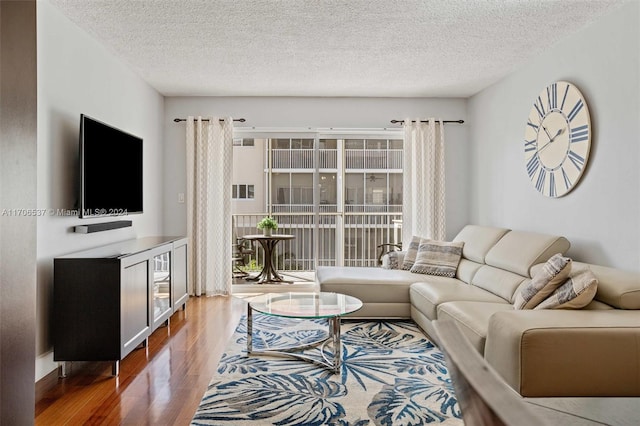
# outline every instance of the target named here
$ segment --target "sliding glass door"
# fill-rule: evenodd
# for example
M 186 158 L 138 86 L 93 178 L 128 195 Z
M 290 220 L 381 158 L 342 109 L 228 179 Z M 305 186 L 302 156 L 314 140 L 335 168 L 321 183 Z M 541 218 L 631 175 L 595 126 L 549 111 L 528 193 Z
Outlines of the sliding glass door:
M 314 271 L 318 265 L 376 266 L 379 244 L 399 241 L 400 235 L 402 200 L 402 141 L 396 131 L 392 134 L 355 135 L 326 134 L 320 131 L 303 135 L 258 138 L 253 134 L 251 147 L 256 151 L 248 150 L 242 142 L 236 142 L 238 152 L 234 152 L 235 165 L 245 172 L 236 175 L 241 182 L 233 182 L 239 195 L 241 184 L 254 187 L 254 200 L 262 199 L 264 204 L 254 203 L 249 210 L 247 200 L 234 199 L 234 232 L 238 235 L 257 232 L 252 227 L 266 214 L 274 216 L 279 224 L 278 232 L 294 235 L 295 239 L 278 244 L 276 257 L 278 269 Z M 258 165 L 248 156 L 261 156 L 261 174 L 244 170 L 248 164 Z M 257 195 L 262 188 L 263 195 Z

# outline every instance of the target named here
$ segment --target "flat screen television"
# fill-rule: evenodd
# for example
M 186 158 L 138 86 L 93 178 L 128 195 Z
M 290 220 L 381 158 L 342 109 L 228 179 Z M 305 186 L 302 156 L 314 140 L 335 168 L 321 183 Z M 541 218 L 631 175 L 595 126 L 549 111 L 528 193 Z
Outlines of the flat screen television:
M 81 113 L 80 128 L 80 191 L 79 216 L 82 218 L 104 216 L 118 216 L 143 212 L 143 139 L 101 122 Z

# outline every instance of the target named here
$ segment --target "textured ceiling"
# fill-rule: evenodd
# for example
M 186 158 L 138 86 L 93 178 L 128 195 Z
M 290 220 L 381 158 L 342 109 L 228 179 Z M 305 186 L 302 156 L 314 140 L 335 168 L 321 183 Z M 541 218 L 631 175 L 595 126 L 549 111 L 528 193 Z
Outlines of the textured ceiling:
M 96 38 L 161 93 L 168 96 L 349 96 L 398 97 L 468 97 L 497 81 L 552 45 L 579 30 L 622 3 L 614 0 L 434 0 L 412 1 L 390 0 L 234 0 L 49 0 L 67 17 Z

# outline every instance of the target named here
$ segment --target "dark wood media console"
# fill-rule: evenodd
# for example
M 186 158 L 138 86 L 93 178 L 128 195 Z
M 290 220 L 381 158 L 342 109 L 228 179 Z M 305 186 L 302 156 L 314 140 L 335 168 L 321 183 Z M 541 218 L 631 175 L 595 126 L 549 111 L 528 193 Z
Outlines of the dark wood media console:
M 54 361 L 61 362 L 61 376 L 65 375 L 66 361 L 113 361 L 113 375 L 119 374 L 119 361 L 140 345 L 146 346 L 150 334 L 161 325 L 168 324 L 171 315 L 181 307 L 185 309 L 188 297 L 187 278 L 187 239 L 183 237 L 163 237 L 134 239 L 62 256 L 54 259 L 53 326 Z

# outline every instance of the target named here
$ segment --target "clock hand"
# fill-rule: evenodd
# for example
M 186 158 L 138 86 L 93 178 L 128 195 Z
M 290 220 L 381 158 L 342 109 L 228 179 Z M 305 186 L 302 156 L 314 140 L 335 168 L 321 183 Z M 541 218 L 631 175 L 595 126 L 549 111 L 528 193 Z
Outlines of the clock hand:
M 545 148 L 552 143 L 552 140 L 551 140 L 548 142 L 539 149 L 538 150 L 537 152 L 539 153 Z
M 542 127 L 544 131 L 547 135 L 551 142 L 553 139 L 546 128 L 542 124 L 541 127 Z
M 557 133 L 551 138 L 550 137 L 550 142 L 554 142 L 552 141 L 555 140 L 556 136 L 557 138 L 562 132 L 563 134 L 564 129 L 563 128 L 559 129 Z
M 539 149 L 538 148 L 538 153 L 540 152 L 555 140 L 555 138 L 559 136 L 562 132 L 563 134 L 564 129 L 559 129 L 557 133 L 552 137 L 551 136 L 549 141 L 550 142 L 548 142 Z M 549 133 L 545 130 L 547 129 L 543 127 L 543 128 L 547 134 Z

